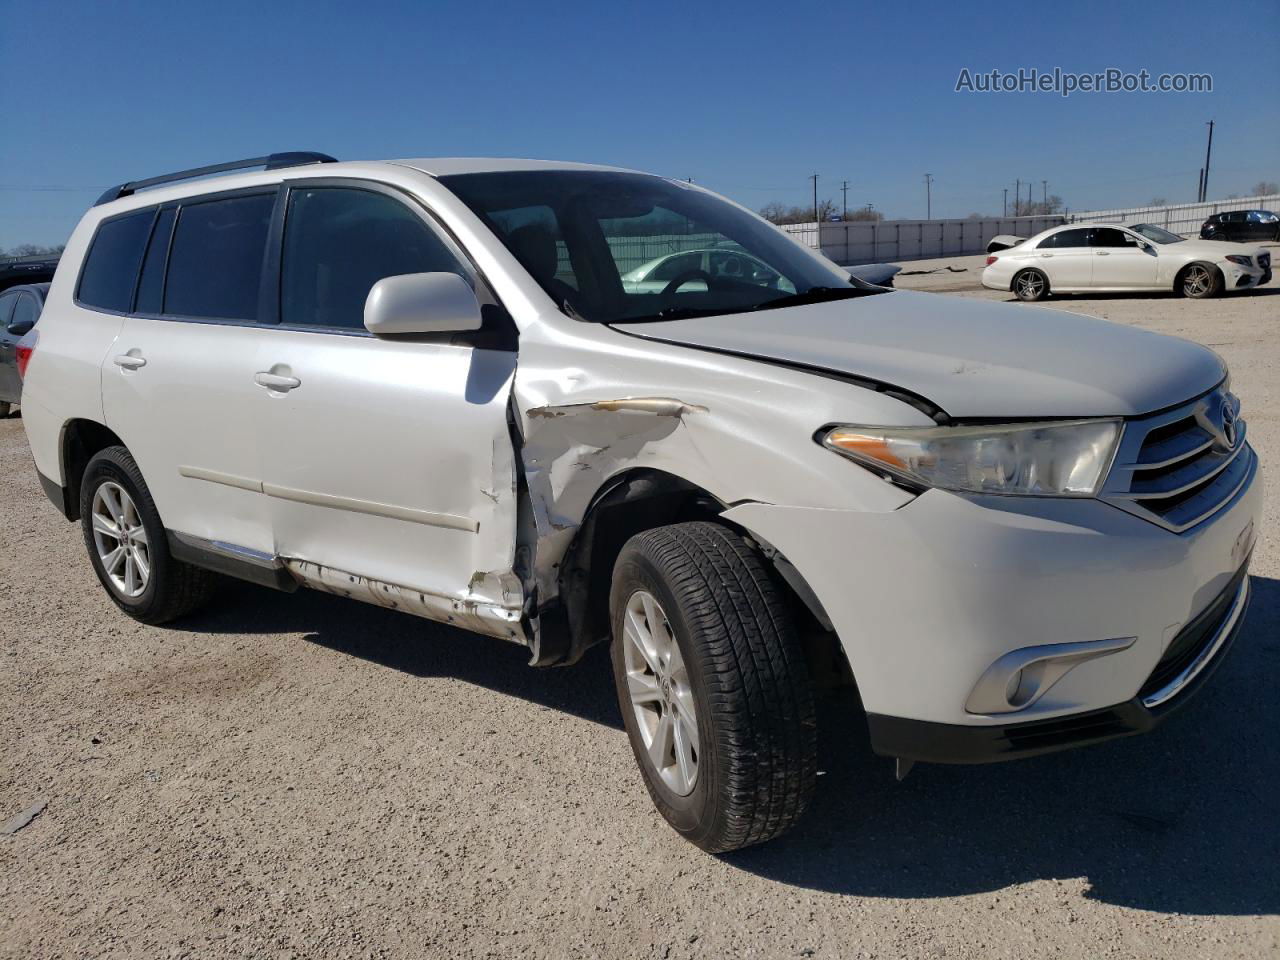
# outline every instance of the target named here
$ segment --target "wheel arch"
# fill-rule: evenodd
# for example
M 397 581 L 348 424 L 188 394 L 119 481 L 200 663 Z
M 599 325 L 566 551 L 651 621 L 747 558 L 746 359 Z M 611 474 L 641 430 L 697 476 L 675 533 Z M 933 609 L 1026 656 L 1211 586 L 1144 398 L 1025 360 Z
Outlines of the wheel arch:
M 609 639 L 609 595 L 614 564 L 624 544 L 632 537 L 647 530 L 674 523 L 702 520 L 718 523 L 742 535 L 769 560 L 809 637 L 825 634 L 836 649 L 840 649 L 828 618 L 815 594 L 798 570 L 777 550 L 749 530 L 721 516 L 731 506 L 700 485 L 674 474 L 653 468 L 633 467 L 617 474 L 604 483 L 593 498 L 576 533 L 561 559 L 558 575 L 559 597 L 539 615 L 547 620 L 539 634 L 563 633 L 562 642 L 545 644 L 534 652 L 534 665 L 576 662 L 591 646 Z
M 80 490 L 85 470 L 92 457 L 103 449 L 113 446 L 126 446 L 117 434 L 101 423 L 87 418 L 74 418 L 64 423 L 59 441 L 59 462 L 61 477 L 61 503 L 54 501 L 66 518 L 73 521 L 80 519 Z

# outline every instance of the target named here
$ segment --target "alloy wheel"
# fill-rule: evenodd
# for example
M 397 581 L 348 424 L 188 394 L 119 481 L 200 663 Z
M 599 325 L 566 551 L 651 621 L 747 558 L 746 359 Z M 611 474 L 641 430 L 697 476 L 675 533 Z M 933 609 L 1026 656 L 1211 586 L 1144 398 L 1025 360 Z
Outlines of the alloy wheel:
M 1018 292 L 1021 297 L 1025 299 L 1034 299 L 1039 297 L 1043 290 L 1044 283 L 1040 276 L 1034 273 L 1026 273 L 1018 279 Z
M 694 697 L 685 663 L 665 612 L 655 597 L 646 591 L 640 590 L 632 594 L 627 603 L 623 628 L 623 648 L 627 687 L 632 709 L 648 759 L 666 786 L 675 794 L 685 796 L 692 792 L 697 781 L 700 753 Z
M 1189 269 L 1184 279 L 1184 293 L 1190 297 L 1202 296 L 1210 290 L 1212 279 L 1208 269 L 1202 266 L 1196 265 Z
M 146 589 L 151 575 L 151 558 L 148 537 L 135 503 L 125 489 L 115 482 L 107 481 L 101 484 L 94 493 L 91 516 L 94 543 L 104 570 L 116 590 L 124 597 L 134 599 L 142 595 Z

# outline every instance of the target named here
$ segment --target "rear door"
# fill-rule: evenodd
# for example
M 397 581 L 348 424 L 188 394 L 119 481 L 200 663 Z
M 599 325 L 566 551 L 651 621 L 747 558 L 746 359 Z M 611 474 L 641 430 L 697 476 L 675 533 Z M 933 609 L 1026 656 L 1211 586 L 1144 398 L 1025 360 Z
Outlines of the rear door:
M 1091 282 L 1092 270 L 1092 252 L 1089 245 L 1089 228 L 1063 230 L 1048 236 L 1037 245 L 1032 262 L 1048 276 L 1051 289 L 1074 289 L 1087 288 Z
M 133 307 L 102 367 L 102 389 L 106 423 L 125 441 L 141 470 L 168 530 L 257 552 L 271 553 L 273 545 L 269 515 L 262 492 L 258 428 L 264 405 L 261 390 L 254 382 L 261 340 L 260 312 L 267 245 L 278 185 L 193 198 L 156 209 Z
M 1097 228 L 1092 231 L 1090 242 L 1093 255 L 1092 278 L 1091 285 L 1096 288 L 1117 289 L 1153 287 L 1157 285 L 1158 261 L 1154 252 L 1149 252 L 1134 235 L 1118 228 Z
M 502 597 L 513 565 L 515 536 L 514 455 L 507 415 L 509 391 L 516 362 L 515 344 L 498 326 L 496 304 L 486 308 L 495 327 L 474 334 L 377 339 L 363 328 L 363 307 L 370 288 L 382 277 L 421 272 L 455 272 L 473 284 L 482 303 L 492 299 L 467 258 L 416 201 L 382 185 L 350 180 L 292 181 L 285 210 L 280 265 L 279 326 L 267 330 L 258 370 L 275 378 L 276 388 L 262 388 L 263 474 L 278 554 L 322 568 L 338 590 L 361 591 L 351 576 L 409 589 L 400 593 L 411 606 L 443 597 L 464 624 L 471 599 L 521 608 L 520 587 Z

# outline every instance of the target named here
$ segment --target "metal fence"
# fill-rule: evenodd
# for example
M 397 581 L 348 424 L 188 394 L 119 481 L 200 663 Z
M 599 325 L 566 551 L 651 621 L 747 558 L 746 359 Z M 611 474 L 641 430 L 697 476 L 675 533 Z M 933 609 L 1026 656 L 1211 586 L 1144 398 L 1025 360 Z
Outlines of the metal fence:
M 1124 223 L 1144 222 L 1154 224 L 1176 233 L 1188 236 L 1198 236 L 1201 225 L 1205 219 L 1216 213 L 1237 210 L 1261 209 L 1280 210 L 1280 194 L 1265 195 L 1201 203 L 1194 203 L 1159 206 L 1143 206 L 1094 211 L 1074 212 L 1070 215 L 1071 222 L 1098 221 Z
M 985 253 L 988 242 L 996 235 L 1006 234 L 1027 237 L 1066 222 L 1061 215 L 1035 217 L 979 218 L 938 220 L 850 221 L 781 225 L 782 229 L 799 241 L 813 247 L 838 264 L 845 265 L 864 263 L 913 260 Z

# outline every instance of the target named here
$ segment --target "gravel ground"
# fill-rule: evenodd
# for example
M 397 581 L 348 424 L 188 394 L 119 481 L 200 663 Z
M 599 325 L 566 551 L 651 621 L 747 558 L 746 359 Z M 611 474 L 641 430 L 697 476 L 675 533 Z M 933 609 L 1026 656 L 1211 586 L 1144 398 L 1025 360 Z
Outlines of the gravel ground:
M 89 571 L 78 527 L 62 522 L 40 492 L 17 416 L 0 423 L 0 803 L 0 821 L 44 800 L 49 804 L 24 830 L 0 838 L 0 956 L 7 957 L 820 957 L 1274 957 L 1280 954 L 1280 840 L 1277 829 L 1280 632 L 1280 497 L 1271 492 L 1254 563 L 1255 601 L 1236 651 L 1197 701 L 1153 734 L 1067 754 L 987 767 L 919 766 L 899 785 L 886 762 L 869 756 L 856 718 L 842 700 L 825 705 L 819 794 L 801 827 L 776 844 L 717 858 L 681 842 L 652 809 L 632 763 L 601 650 L 574 668 L 531 671 L 516 647 L 317 593 L 284 594 L 231 585 L 210 612 L 171 628 L 141 627 L 114 611 Z M 1168 297 L 1110 297 L 1049 304 L 1207 342 L 1229 360 L 1255 445 L 1273 472 L 1280 456 L 1280 287 L 1200 304 Z M 907 264 L 908 271 L 949 264 L 966 270 L 900 278 L 899 286 L 1002 300 L 977 286 L 982 258 Z

